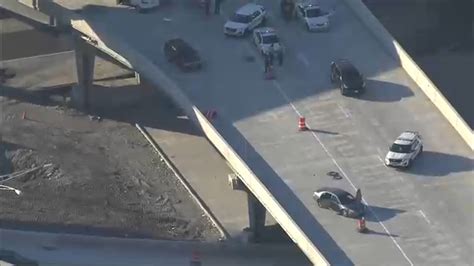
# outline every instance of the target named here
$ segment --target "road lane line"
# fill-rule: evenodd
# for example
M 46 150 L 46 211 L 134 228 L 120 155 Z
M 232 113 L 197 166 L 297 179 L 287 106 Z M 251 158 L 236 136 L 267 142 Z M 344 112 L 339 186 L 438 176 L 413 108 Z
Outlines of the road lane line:
M 431 224 L 431 221 L 430 221 L 422 210 L 419 210 L 419 212 L 421 215 L 425 220 L 428 224 Z
M 346 117 L 346 118 L 350 118 L 351 116 L 350 112 L 346 110 L 338 103 L 337 104 L 338 106 L 342 112 L 343 112 Z
M 349 183 L 355 191 L 357 188 L 347 174 L 339 164 L 334 157 L 320 139 L 315 132 L 307 122 L 306 123 L 307 127 L 313 136 L 321 146 L 325 152 L 331 160 L 341 173 L 345 176 Z M 409 258 L 405 252 L 381 220 L 373 210 L 365 199 L 364 197 L 362 200 L 368 208 L 377 221 L 379 223 L 395 245 L 407 261 L 411 266 L 414 266 L 413 262 Z M 273 79 L 273 83 L 283 97 L 297 114 L 302 118 L 302 115 L 297 109 L 290 99 L 284 91 L 278 81 L 274 80 Z
M 309 67 L 310 65 L 309 61 L 304 54 L 300 53 L 299 54 L 298 52 L 297 57 L 306 67 Z

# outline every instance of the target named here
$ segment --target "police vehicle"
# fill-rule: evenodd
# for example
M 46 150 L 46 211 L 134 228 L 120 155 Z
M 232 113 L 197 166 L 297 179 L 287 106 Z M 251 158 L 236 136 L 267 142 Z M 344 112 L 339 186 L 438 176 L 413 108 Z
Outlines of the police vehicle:
M 270 27 L 261 27 L 263 28 L 258 28 L 253 31 L 253 37 L 254 43 L 261 54 L 281 52 L 283 48 L 280 42 L 280 40 L 276 32 L 276 30 Z
M 307 30 L 312 32 L 315 31 L 325 31 L 329 30 L 330 25 L 329 20 L 331 13 L 326 11 L 322 10 L 318 2 L 313 0 L 308 1 L 302 1 L 297 3 L 296 10 L 296 15 L 299 20 L 304 24 Z

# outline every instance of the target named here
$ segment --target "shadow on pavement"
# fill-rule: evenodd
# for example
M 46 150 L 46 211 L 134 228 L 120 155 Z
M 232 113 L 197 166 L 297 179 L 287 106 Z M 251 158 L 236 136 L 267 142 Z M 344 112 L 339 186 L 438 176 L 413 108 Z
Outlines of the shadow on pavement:
M 374 231 L 369 228 L 367 232 L 366 233 L 366 234 L 375 235 L 385 236 L 392 237 L 399 237 L 399 235 L 387 233 L 385 232 L 380 232 Z
M 64 233 L 71 234 L 92 235 L 96 236 L 117 237 L 135 238 L 148 239 L 154 238 L 149 234 L 142 232 L 129 230 L 125 230 L 121 228 L 110 228 L 98 227 L 75 224 L 46 223 L 34 221 L 22 221 L 6 219 L 0 219 L 0 228 L 5 229 L 19 230 L 26 231 L 35 231 L 53 233 Z
M 405 210 L 396 209 L 370 205 L 367 210 L 366 215 L 365 217 L 367 221 L 376 222 L 383 222 L 393 218 L 397 215 L 405 212 Z
M 13 169 L 13 166 L 11 162 L 7 157 L 7 152 L 23 148 L 25 148 L 21 145 L 20 145 L 6 141 L 0 137 L 0 176 L 12 173 Z M 0 179 L 0 183 L 2 181 L 1 177 Z
M 116 121 L 125 122 L 133 125 L 137 123 L 145 127 L 149 127 L 168 130 L 193 135 L 198 135 L 197 129 L 188 127 L 186 125 L 187 120 L 179 119 L 170 120 L 167 115 L 162 114 L 171 112 L 176 113 L 176 117 L 184 113 L 179 109 L 174 107 L 170 99 L 148 86 L 143 82 L 139 85 L 113 86 L 113 80 L 111 86 L 94 85 L 94 88 L 90 92 L 90 106 L 88 111 L 85 115 L 99 116 L 103 119 L 108 119 Z M 35 90 L 37 91 L 16 88 L 5 86 L 1 86 L 0 95 L 11 99 L 43 106 L 70 106 L 70 102 L 66 102 L 66 98 L 70 96 L 71 90 L 71 86 L 58 87 L 49 89 Z
M 366 80 L 366 92 L 358 98 L 362 100 L 378 102 L 394 102 L 402 100 L 404 98 L 410 97 L 414 95 L 412 91 L 408 87 L 394 83 L 376 80 Z
M 451 154 L 442 153 L 431 151 L 423 151 L 423 153 L 414 161 L 412 166 L 406 171 L 413 174 L 429 176 L 445 176 L 451 173 L 474 171 L 474 160 L 469 158 L 457 155 Z

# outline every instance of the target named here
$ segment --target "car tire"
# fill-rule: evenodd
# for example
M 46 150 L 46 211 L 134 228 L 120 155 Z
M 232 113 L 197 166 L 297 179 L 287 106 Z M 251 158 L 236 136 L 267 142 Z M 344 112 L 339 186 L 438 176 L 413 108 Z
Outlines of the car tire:
M 341 209 L 341 215 L 345 217 L 348 217 L 349 216 L 349 212 L 347 210 L 343 209 L 342 211 Z
M 335 83 L 334 73 L 333 73 L 331 69 L 330 79 L 331 83 Z
M 306 22 L 305 27 L 308 32 L 311 32 L 311 30 L 308 24 Z
M 340 89 L 341 95 L 346 96 L 347 94 L 341 86 Z
M 419 153 L 421 155 L 423 152 L 423 145 L 421 145 Z
M 262 27 L 265 26 L 266 22 L 267 22 L 267 18 L 265 17 L 264 17 L 259 25 L 260 26 Z
M 318 207 L 323 208 L 319 200 L 316 200 Z
M 408 163 L 406 167 L 407 169 L 411 167 L 412 165 L 413 159 L 409 159 Z

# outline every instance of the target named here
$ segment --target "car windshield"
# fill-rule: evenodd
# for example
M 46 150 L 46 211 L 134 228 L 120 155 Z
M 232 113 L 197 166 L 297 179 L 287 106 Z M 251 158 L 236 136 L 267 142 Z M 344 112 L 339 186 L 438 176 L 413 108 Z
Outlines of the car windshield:
M 238 14 L 235 14 L 229 19 L 234 22 L 247 24 L 248 23 L 251 21 L 251 16 Z
M 395 143 L 390 147 L 390 151 L 392 152 L 401 153 L 409 153 L 411 150 L 411 145 L 407 145 L 395 144 Z
M 263 44 L 267 44 L 278 43 L 279 41 L 279 39 L 277 35 L 266 35 L 268 36 L 263 36 L 262 40 Z
M 305 13 L 305 16 L 309 18 L 322 16 L 325 15 L 324 12 L 320 11 L 322 10 L 318 8 L 314 8 L 312 9 L 307 9 Z
M 353 203 L 355 200 L 355 199 L 351 194 L 347 193 L 348 194 L 344 194 L 339 196 L 339 201 L 340 199 L 341 204 L 345 205 Z

